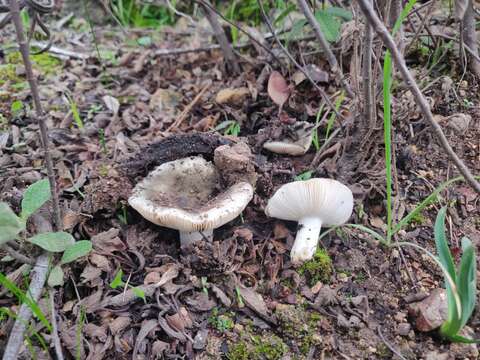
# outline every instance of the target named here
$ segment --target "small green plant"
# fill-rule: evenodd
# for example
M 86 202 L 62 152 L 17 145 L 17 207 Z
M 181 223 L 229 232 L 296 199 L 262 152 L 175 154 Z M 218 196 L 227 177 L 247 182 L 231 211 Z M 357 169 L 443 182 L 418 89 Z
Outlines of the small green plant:
M 110 284 L 111 289 L 116 289 L 120 287 L 126 288 L 130 288 L 136 297 L 141 298 L 146 304 L 145 292 L 141 289 L 130 285 L 128 279 L 126 283 L 122 280 L 123 274 L 123 273 L 122 269 L 119 269 L 116 274 L 114 278 Z
M 447 294 L 448 312 L 447 319 L 442 325 L 440 329 L 440 334 L 447 339 L 454 342 L 469 343 L 480 342 L 480 340 L 474 340 L 463 337 L 459 333 L 468 321 L 475 307 L 476 299 L 476 258 L 474 248 L 470 240 L 465 237 L 461 239 L 462 247 L 462 256 L 457 271 L 447 241 L 445 226 L 446 207 L 442 207 L 437 216 L 434 228 L 434 236 L 439 260 L 447 271 L 453 283 L 452 285 L 446 278 L 445 285 Z M 457 303 L 456 292 L 461 303 Z
M 325 137 L 325 141 L 327 141 L 334 123 L 337 115 L 336 114 L 339 110 L 342 103 L 345 97 L 345 93 L 342 90 L 340 94 L 337 98 L 335 102 L 335 110 L 337 111 L 332 111 L 332 112 L 327 123 L 327 125 Z
M 234 325 L 235 325 L 233 320 L 232 319 L 233 313 L 229 312 L 223 314 L 219 314 L 219 312 L 218 308 L 214 308 L 211 315 L 208 320 L 209 324 L 211 324 L 217 331 L 222 332 L 222 333 L 227 331 L 233 329 Z
M 5 203 L 0 203 L 0 246 L 8 242 L 13 241 L 22 233 L 25 232 L 27 219 L 43 206 L 50 199 L 51 195 L 49 181 L 45 179 L 36 182 L 27 188 L 24 194 L 21 204 L 21 213 L 17 216 L 9 206 Z M 50 253 L 63 253 L 60 261 L 51 269 L 48 280 L 49 286 L 55 286 L 63 284 L 63 271 L 61 266 L 74 261 L 79 258 L 88 254 L 92 248 L 91 242 L 87 240 L 75 241 L 72 235 L 66 232 L 61 231 L 57 232 L 49 232 L 37 234 L 25 240 L 35 245 Z
M 146 2 L 138 2 L 134 0 L 114 0 L 110 3 L 114 15 L 120 24 L 125 27 L 146 28 L 157 28 L 163 25 L 172 25 L 175 20 L 175 14 L 166 6 L 150 4 Z M 176 6 L 177 1 L 171 0 L 172 6 Z
M 84 125 L 79 112 L 78 107 L 76 103 L 72 97 L 68 94 L 66 94 L 66 97 L 68 101 L 73 118 L 75 123 L 79 129 L 83 129 L 84 127 Z
M 241 130 L 240 125 L 238 122 L 231 120 L 226 120 L 218 125 L 215 129 L 216 131 L 224 130 L 224 135 L 229 136 L 237 136 L 239 135 Z
M 294 180 L 297 181 L 302 181 L 309 180 L 312 176 L 313 172 L 309 170 L 301 173 L 299 175 L 295 176 Z
M 20 100 L 16 100 L 12 102 L 10 110 L 13 117 L 17 117 L 23 112 L 24 108 L 24 103 Z
M 105 136 L 105 132 L 103 128 L 100 128 L 98 131 L 100 145 L 103 153 L 105 155 L 109 154 L 108 153 L 108 152 L 106 144 Z

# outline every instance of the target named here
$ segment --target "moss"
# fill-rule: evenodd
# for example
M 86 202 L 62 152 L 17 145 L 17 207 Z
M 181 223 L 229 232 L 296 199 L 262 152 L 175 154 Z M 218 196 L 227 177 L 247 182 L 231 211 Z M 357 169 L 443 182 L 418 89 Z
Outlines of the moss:
M 277 360 L 282 358 L 289 350 L 287 345 L 282 340 L 282 339 L 275 335 L 253 335 L 245 334 L 241 340 L 230 344 L 228 353 L 226 355 L 227 359 L 232 360 Z
M 299 274 L 306 277 L 309 285 L 312 286 L 320 281 L 324 283 L 328 283 L 332 274 L 332 261 L 326 250 L 320 247 L 315 253 L 313 258 L 302 265 L 298 270 Z
M 307 355 L 311 348 L 321 345 L 321 339 L 319 335 L 318 323 L 321 317 L 318 313 L 311 313 L 307 311 L 300 306 L 286 305 L 279 305 L 276 310 L 276 314 L 279 322 L 279 329 L 284 337 L 297 346 L 302 356 L 303 355 Z
M 235 324 L 233 320 L 233 315 L 235 315 L 231 312 L 227 312 L 223 314 L 219 314 L 218 308 L 214 308 L 211 315 L 208 320 L 209 324 L 218 331 L 221 332 L 225 332 L 229 330 L 234 329 L 233 328 Z
M 52 56 L 47 53 L 41 53 L 43 54 L 31 55 L 32 66 L 43 74 L 53 74 L 62 63 L 60 60 Z M 23 64 L 23 61 L 20 52 L 16 51 L 16 52 L 9 53 L 6 57 L 7 63 L 13 66 L 17 64 Z

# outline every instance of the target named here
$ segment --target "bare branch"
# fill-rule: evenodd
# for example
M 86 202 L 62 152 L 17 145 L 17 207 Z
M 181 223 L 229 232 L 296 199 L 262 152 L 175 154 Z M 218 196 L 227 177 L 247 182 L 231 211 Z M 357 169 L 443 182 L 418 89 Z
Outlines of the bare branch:
M 416 102 L 424 116 L 432 127 L 434 132 L 443 148 L 455 164 L 459 171 L 476 192 L 480 194 L 480 184 L 474 177 L 468 168 L 452 149 L 440 125 L 434 119 L 428 102 L 423 95 L 413 77 L 409 71 L 403 57 L 397 47 L 392 37 L 375 12 L 371 4 L 366 0 L 357 0 L 367 19 L 373 26 L 377 33 L 382 39 L 385 45 L 391 52 L 393 58 L 407 85 L 413 93 Z
M 35 76 L 33 74 L 29 53 L 29 47 L 25 39 L 23 26 L 20 16 L 20 12 L 18 0 L 10 0 L 10 14 L 15 27 L 19 48 L 24 62 L 27 80 L 29 83 L 35 107 L 37 120 L 40 130 L 41 142 L 43 147 L 47 173 L 50 184 L 53 202 L 53 208 L 54 222 L 56 230 L 62 230 L 63 227 L 60 210 L 59 200 L 55 178 L 55 174 L 49 148 L 48 130 L 44 118 L 44 114 L 41 103 L 39 93 Z
M 215 37 L 221 48 L 225 58 L 227 64 L 235 74 L 240 74 L 240 67 L 237 59 L 232 47 L 227 38 L 224 31 L 217 18 L 216 13 L 212 9 L 212 7 L 208 0 L 203 0 L 202 3 L 207 18 L 214 33 Z
M 353 92 L 345 78 L 343 73 L 339 65 L 335 56 L 330 48 L 329 44 L 320 28 L 320 27 L 314 15 L 305 0 L 297 0 L 298 5 L 305 16 L 310 25 L 313 29 L 316 35 L 318 41 L 326 56 L 330 66 L 333 72 L 339 75 L 341 83 L 347 94 L 351 98 L 355 97 L 354 96 Z

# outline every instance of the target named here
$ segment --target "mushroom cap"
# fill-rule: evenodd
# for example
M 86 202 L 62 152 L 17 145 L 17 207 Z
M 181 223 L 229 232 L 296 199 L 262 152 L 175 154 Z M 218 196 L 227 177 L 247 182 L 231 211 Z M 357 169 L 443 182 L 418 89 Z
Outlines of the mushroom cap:
M 320 218 L 322 222 L 322 226 L 331 226 L 340 225 L 346 222 L 352 214 L 353 206 L 353 194 L 349 188 L 336 180 L 324 178 L 314 178 L 306 181 L 297 181 L 285 184 L 279 188 L 268 202 L 265 212 L 268 216 L 285 220 L 296 221 L 306 217 L 316 217 Z
M 296 156 L 305 154 L 307 152 L 311 145 L 313 137 L 313 127 L 311 123 L 305 122 L 297 122 L 296 124 L 295 133 L 297 140 L 288 139 L 288 138 L 273 141 L 269 141 L 264 143 L 263 148 L 275 153 Z
M 214 165 L 201 157 L 197 156 L 177 160 L 165 163 L 156 168 L 134 188 L 132 196 L 128 200 L 130 205 L 135 209 L 146 219 L 156 224 L 182 231 L 202 231 L 216 228 L 232 220 L 240 214 L 252 198 L 254 190 L 251 184 L 244 182 L 234 184 L 220 193 L 216 193 L 219 177 L 218 173 Z

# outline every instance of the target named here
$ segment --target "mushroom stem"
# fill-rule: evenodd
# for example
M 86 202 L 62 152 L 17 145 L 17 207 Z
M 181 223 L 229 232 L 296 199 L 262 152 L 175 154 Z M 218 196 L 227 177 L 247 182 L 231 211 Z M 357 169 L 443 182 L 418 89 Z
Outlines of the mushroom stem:
M 205 239 L 208 241 L 212 241 L 213 239 L 213 229 L 207 229 L 200 232 L 179 231 L 180 235 L 181 248 L 189 245 L 200 240 Z
M 293 264 L 299 264 L 309 260 L 313 257 L 317 247 L 318 243 L 318 238 L 321 230 L 322 222 L 320 218 L 316 217 L 306 217 L 299 220 L 299 226 L 294 244 L 291 251 L 291 260 Z

